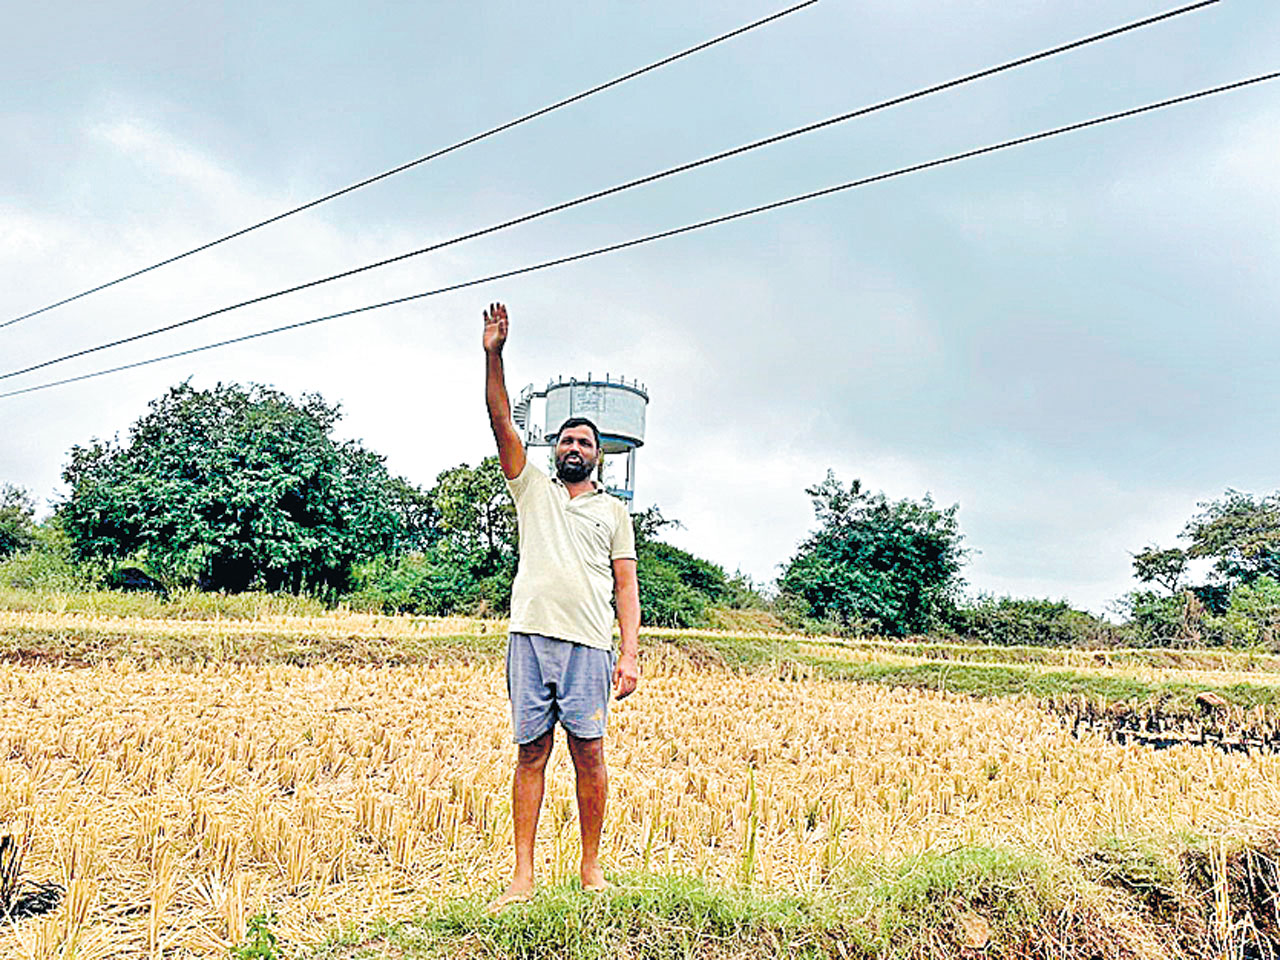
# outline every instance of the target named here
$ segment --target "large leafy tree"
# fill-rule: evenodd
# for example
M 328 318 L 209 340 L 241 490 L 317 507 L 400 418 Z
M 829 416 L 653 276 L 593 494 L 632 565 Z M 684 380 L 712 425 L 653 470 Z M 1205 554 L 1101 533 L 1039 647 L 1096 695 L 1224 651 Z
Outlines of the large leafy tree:
M 1181 536 L 1191 542 L 1187 553 L 1190 558 L 1213 558 L 1214 571 L 1220 580 L 1229 585 L 1248 584 L 1263 576 L 1280 580 L 1280 491 L 1256 499 L 1250 494 L 1228 489 L 1223 499 L 1199 503 L 1201 512 L 1190 520 Z
M 80 556 L 138 557 L 168 579 L 230 591 L 258 588 L 273 590 L 340 589 L 346 585 L 352 562 L 392 549 L 415 537 L 414 524 L 428 522 L 427 509 L 408 485 L 389 476 L 381 458 L 353 441 L 338 442 L 330 435 L 341 414 L 315 394 L 296 400 L 265 386 L 221 385 L 201 391 L 183 382 L 158 399 L 131 428 L 128 443 L 97 441 L 73 448 L 63 476 L 72 489 L 61 514 Z
M 921 501 L 890 501 L 883 493 L 869 494 L 856 478 L 846 487 L 829 470 L 823 482 L 806 490 L 812 499 L 818 525 L 785 567 L 778 586 L 782 594 L 811 617 L 889 635 L 921 633 L 936 625 L 949 612 L 961 583 L 959 573 L 965 554 L 956 516 L 958 505 L 940 510 L 928 495 Z
M 436 540 L 424 556 L 430 561 L 435 594 L 449 598 L 450 609 L 486 613 L 507 611 L 516 569 L 518 546 L 516 512 L 497 456 L 488 456 L 473 468 L 465 463 L 440 473 L 429 495 L 435 518 Z
M 515 555 L 517 540 L 516 514 L 498 458 L 490 455 L 474 468 L 465 463 L 441 472 L 428 496 L 434 515 L 435 527 L 439 536 L 450 541 L 455 548 L 462 552 L 482 555 L 487 563 L 496 564 Z
M 1228 488 L 1223 498 L 1198 503 L 1199 512 L 1188 521 L 1180 535 L 1189 547 L 1161 549 L 1152 545 L 1134 556 L 1134 574 L 1141 582 L 1160 584 L 1174 596 L 1163 599 L 1142 590 L 1129 596 L 1126 602 L 1134 611 L 1134 622 L 1144 629 L 1152 618 L 1142 616 L 1144 611 L 1165 610 L 1170 612 L 1157 639 L 1169 636 L 1190 640 L 1199 638 L 1198 629 L 1184 637 L 1176 632 L 1189 620 L 1182 610 L 1190 601 L 1176 597 L 1188 594 L 1215 615 L 1226 615 L 1233 591 L 1265 578 L 1280 581 L 1280 491 L 1260 497 Z M 1212 572 L 1206 583 L 1188 586 L 1183 583 L 1191 560 L 1212 560 Z

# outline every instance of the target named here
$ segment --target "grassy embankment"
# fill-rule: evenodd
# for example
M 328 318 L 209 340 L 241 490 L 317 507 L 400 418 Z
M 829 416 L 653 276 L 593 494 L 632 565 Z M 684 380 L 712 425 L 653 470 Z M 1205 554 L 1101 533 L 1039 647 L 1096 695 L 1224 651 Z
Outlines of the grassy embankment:
M 1033 854 L 978 847 L 872 865 L 840 889 L 821 897 L 769 895 L 743 886 L 715 889 L 697 878 L 646 875 L 620 878 L 616 891 L 607 897 L 587 896 L 567 885 L 544 891 L 538 900 L 495 918 L 486 914 L 480 901 L 456 901 L 402 923 L 381 922 L 348 929 L 307 954 L 317 960 L 459 957 L 672 960 L 679 958 L 979 958 L 1118 958 L 1270 956 L 1280 943 L 1280 927 L 1275 914 L 1278 880 L 1274 848 L 1186 846 L 1175 852 L 1130 839 L 1108 838 L 1093 852 L 1069 868 Z

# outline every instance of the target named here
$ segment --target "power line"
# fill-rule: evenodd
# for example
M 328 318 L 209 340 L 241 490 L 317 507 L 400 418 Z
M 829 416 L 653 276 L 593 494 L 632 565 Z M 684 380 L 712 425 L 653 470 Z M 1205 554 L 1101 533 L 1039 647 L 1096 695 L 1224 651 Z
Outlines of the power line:
M 736 220 L 840 192 L 865 186 L 1087 128 L 1279 78 L 1280 72 L 1267 74 L 1067 125 L 882 173 L 626 241 L 431 290 L 281 326 L 165 355 L 2 393 L 0 399 L 12 397 L 144 366 L 354 315 L 439 295 L 575 262 Z
M 541 209 L 513 219 L 386 259 L 229 305 L 177 322 L 73 352 L 19 369 L 0 374 L 0 380 L 11 378 L 75 358 L 146 338 L 252 305 L 401 261 L 499 231 L 586 203 L 741 154 L 980 79 L 1215 4 L 1221 0 L 1200 0 L 1195 3 L 951 80 L 712 155 Z
M 1 323 L 0 328 L 12 325 L 175 262 L 288 217 L 488 138 L 684 58 L 817 3 L 818 0 L 805 1 L 635 70 L 438 150 L 365 179 L 191 249 Z

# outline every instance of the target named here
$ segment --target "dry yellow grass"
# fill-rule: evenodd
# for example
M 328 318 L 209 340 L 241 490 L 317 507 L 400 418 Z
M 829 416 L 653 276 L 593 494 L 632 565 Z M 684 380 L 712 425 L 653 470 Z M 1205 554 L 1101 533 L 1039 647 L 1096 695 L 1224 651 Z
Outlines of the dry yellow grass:
M 139 666 L 128 660 L 79 669 L 0 664 L 0 819 L 27 836 L 26 877 L 65 883 L 68 902 L 55 914 L 10 925 L 0 935 L 0 956 L 52 957 L 74 940 L 77 957 L 218 957 L 243 936 L 246 918 L 266 907 L 279 913 L 281 937 L 293 945 L 321 939 L 341 922 L 409 913 L 435 899 L 495 888 L 511 869 L 510 768 L 512 753 L 500 662 L 481 660 L 406 666 Z M 1074 857 L 1108 833 L 1230 832 L 1275 828 L 1280 822 L 1280 757 L 1235 757 L 1191 747 L 1155 752 L 1073 737 L 1033 706 L 764 673 L 743 675 L 697 665 L 668 647 L 650 651 L 640 691 L 615 709 L 610 731 L 611 790 L 605 845 L 611 868 L 699 871 L 709 878 L 803 891 L 824 888 L 868 856 L 1000 843 Z M 562 747 L 552 762 L 537 855 L 543 880 L 574 875 L 578 848 L 572 774 Z

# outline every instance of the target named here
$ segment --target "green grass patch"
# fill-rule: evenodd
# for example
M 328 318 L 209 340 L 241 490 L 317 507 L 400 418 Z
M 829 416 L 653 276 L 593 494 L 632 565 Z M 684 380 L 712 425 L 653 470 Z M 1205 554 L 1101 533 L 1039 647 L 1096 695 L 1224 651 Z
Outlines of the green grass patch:
M 1193 713 L 1196 709 L 1196 695 L 1210 689 L 1233 704 L 1247 708 L 1275 706 L 1280 700 L 1280 686 L 1256 683 L 1211 684 L 1181 680 L 1148 681 L 1128 676 L 1029 666 L 927 662 L 904 665 L 874 662 L 863 664 L 824 661 L 814 658 L 812 664 L 829 677 L 899 686 L 941 690 L 986 697 L 1024 696 L 1045 700 L 1058 700 L 1069 697 L 1103 699 L 1109 702 L 1148 703 L 1174 713 Z
M 1141 667 L 1241 672 L 1263 671 L 1280 672 L 1280 656 L 1263 650 L 1243 649 L 1142 648 L 1100 649 L 986 645 L 910 640 L 869 639 L 840 639 L 817 636 L 782 635 L 771 637 L 752 634 L 742 637 L 720 634 L 691 632 L 662 638 L 679 644 L 698 643 L 718 651 L 730 662 L 743 656 L 767 659 L 805 647 L 826 647 L 832 650 L 861 651 L 930 660 L 1085 667 Z M 734 650 L 741 645 L 745 651 Z
M 892 861 L 876 860 L 828 880 L 818 894 L 789 896 L 747 887 L 716 887 L 696 877 L 640 874 L 615 878 L 617 887 L 608 894 L 585 894 L 570 884 L 543 889 L 533 901 L 489 917 L 482 898 L 442 902 L 403 922 L 381 920 L 351 929 L 321 945 L 289 952 L 317 960 L 350 960 L 478 957 L 529 960 L 686 960 L 777 960 L 794 957 L 851 960 L 915 960 L 926 957 L 984 957 L 992 960 L 1148 956 L 1151 944 L 1160 943 L 1174 955 L 1211 956 L 1232 945 L 1231 956 L 1274 956 L 1280 948 L 1280 928 L 1272 914 L 1280 886 L 1274 838 L 1232 839 L 1221 858 L 1221 877 L 1200 843 L 1173 835 L 1164 839 L 1106 836 L 1076 862 L 1052 861 L 1037 853 L 999 847 L 965 847 Z M 1223 944 L 1215 931 L 1215 883 L 1229 883 L 1231 942 Z
M 670 960 L 693 956 L 778 957 L 821 957 L 838 955 L 821 947 L 842 929 L 838 911 L 804 898 L 761 895 L 738 889 L 715 889 L 697 878 L 652 876 L 618 878 L 618 886 L 606 895 L 585 894 L 571 884 L 542 889 L 532 903 L 514 905 L 496 917 L 485 914 L 485 901 L 478 899 L 446 902 L 420 916 L 398 924 L 382 923 L 352 931 L 315 951 L 316 960 L 331 960 L 392 955 L 408 958 L 445 957 L 542 958 L 549 960 L 601 960 L 623 956 L 644 960 Z
M 1064 907 L 1064 880 L 1036 855 L 989 848 L 967 848 L 948 853 L 922 855 L 892 864 L 876 863 L 816 896 L 784 896 L 741 887 L 715 887 L 695 877 L 639 875 L 617 878 L 617 887 L 606 895 L 589 895 L 568 884 L 542 890 L 533 902 L 514 906 L 495 918 L 485 914 L 482 899 L 447 902 L 403 923 L 379 923 L 352 930 L 315 950 L 315 960 L 349 960 L 380 956 L 528 958 L 532 960 L 598 960 L 617 957 L 657 960 L 697 957 L 782 958 L 916 957 L 929 948 L 983 949 L 986 956 L 1036 956 L 1053 940 L 1053 919 Z
M 1034 854 L 1002 848 L 970 847 L 943 854 L 930 853 L 907 859 L 871 887 L 861 907 L 878 909 L 876 944 L 892 949 L 915 945 L 923 932 L 950 931 L 953 940 L 962 943 L 970 934 L 964 930 L 961 915 L 979 916 L 989 925 L 993 942 L 1011 944 L 1021 942 L 1036 934 L 1064 902 L 1062 893 L 1068 878 L 1054 871 L 1046 860 Z
M 1151 838 L 1115 835 L 1101 837 L 1096 849 L 1086 854 L 1081 861 L 1082 872 L 1091 881 L 1104 886 L 1122 890 L 1136 899 L 1146 913 L 1162 920 L 1170 920 L 1185 897 L 1183 881 L 1179 871 L 1178 856 L 1174 848 L 1188 846 L 1185 840 L 1176 840 L 1174 846 L 1160 844 Z

